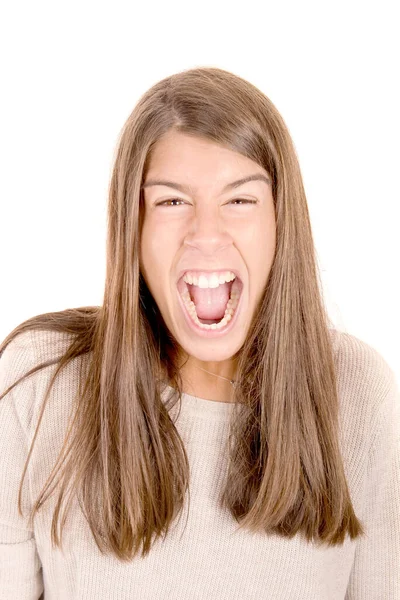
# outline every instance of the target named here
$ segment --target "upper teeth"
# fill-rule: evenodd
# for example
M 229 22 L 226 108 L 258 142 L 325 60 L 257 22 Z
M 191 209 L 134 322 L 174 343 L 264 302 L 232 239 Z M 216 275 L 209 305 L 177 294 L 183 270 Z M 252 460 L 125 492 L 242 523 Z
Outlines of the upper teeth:
M 203 275 L 198 276 L 189 272 L 184 275 L 183 280 L 187 283 L 197 286 L 201 288 L 215 288 L 224 283 L 234 280 L 237 276 L 232 272 L 228 271 L 223 273 L 212 273 L 206 276 L 202 274 Z

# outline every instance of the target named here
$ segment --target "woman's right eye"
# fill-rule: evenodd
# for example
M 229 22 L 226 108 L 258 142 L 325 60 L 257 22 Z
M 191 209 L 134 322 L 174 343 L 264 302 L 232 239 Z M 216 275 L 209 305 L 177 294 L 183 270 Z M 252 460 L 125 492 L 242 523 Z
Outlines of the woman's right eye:
M 163 201 L 162 201 L 156 204 L 156 206 L 159 206 L 166 205 L 167 202 L 185 202 L 182 199 L 178 198 L 174 198 L 170 199 L 167 200 Z

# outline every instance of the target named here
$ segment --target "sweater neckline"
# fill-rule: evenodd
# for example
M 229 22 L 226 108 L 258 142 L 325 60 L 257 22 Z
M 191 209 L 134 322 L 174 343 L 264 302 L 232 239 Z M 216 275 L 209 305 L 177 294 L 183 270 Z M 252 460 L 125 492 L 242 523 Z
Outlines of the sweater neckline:
M 182 395 L 182 410 L 186 413 L 207 417 L 209 415 L 215 418 L 226 419 L 231 413 L 234 407 L 238 403 L 217 401 L 203 398 L 183 392 Z M 168 394 L 174 389 L 171 386 L 167 385 Z

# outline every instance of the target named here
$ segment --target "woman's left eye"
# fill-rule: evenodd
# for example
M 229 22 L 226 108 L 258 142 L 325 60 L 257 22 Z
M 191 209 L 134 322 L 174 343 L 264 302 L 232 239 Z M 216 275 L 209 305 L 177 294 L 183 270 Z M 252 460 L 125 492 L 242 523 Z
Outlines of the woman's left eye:
M 258 202 L 255 200 L 253 200 L 240 198 L 238 199 L 232 200 L 231 203 L 237 202 L 241 202 L 255 204 Z

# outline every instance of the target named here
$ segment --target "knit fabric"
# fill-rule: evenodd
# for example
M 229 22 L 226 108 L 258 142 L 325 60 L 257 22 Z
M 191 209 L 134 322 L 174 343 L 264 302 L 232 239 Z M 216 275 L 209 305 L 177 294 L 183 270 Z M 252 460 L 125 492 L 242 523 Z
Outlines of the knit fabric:
M 347 536 L 343 545 L 333 547 L 319 546 L 296 534 L 292 539 L 241 530 L 231 514 L 219 507 L 218 500 L 227 462 L 226 443 L 231 404 L 198 398 L 184 394 L 181 411 L 176 425 L 185 445 L 190 463 L 190 503 L 163 540 L 157 540 L 147 557 L 124 562 L 111 555 L 101 555 L 77 501 L 73 504 L 63 534 L 63 549 L 52 547 L 50 532 L 57 492 L 44 504 L 35 518 L 33 528 L 28 528 L 28 511 L 47 480 L 62 446 L 77 387 L 79 359 L 74 359 L 57 379 L 45 410 L 22 489 L 23 518 L 17 512 L 18 491 L 23 469 L 38 420 L 40 404 L 56 366 L 50 366 L 27 378 L 0 401 L 0 600 L 164 600 L 344 600 L 400 600 L 400 394 L 395 375 L 381 355 L 365 342 L 347 333 L 331 330 L 338 370 L 338 389 L 340 401 L 340 441 L 346 475 L 355 512 L 366 529 L 366 536 L 353 541 Z M 0 358 L 0 393 L 35 365 L 60 354 L 67 347 L 68 337 L 54 332 L 23 332 L 7 347 Z

